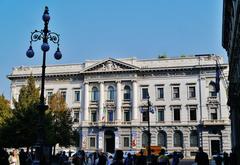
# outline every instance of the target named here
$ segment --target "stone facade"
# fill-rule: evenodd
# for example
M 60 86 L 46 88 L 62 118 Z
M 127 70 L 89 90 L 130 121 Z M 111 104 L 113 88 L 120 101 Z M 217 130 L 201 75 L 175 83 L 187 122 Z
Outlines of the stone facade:
M 124 59 L 116 59 L 110 58 L 105 60 L 91 61 L 87 61 L 82 64 L 76 64 L 47 66 L 46 71 L 45 90 L 46 100 L 50 97 L 52 93 L 59 91 L 65 96 L 68 107 L 72 109 L 72 115 L 74 122 L 74 129 L 79 129 L 80 139 L 80 148 L 87 150 L 91 150 L 102 149 L 103 151 L 112 152 L 117 148 L 125 150 L 138 150 L 147 144 L 147 111 L 151 110 L 150 117 L 151 145 L 160 145 L 166 148 L 168 152 L 179 151 L 183 151 L 186 158 L 194 155 L 199 146 L 203 146 L 204 149 L 210 156 L 216 152 L 224 151 L 229 152 L 231 148 L 230 137 L 230 129 L 229 112 L 227 104 L 226 83 L 222 76 L 220 82 L 220 93 L 215 93 L 216 59 L 221 63 L 220 68 L 225 75 L 228 71 L 228 65 L 223 63 L 223 59 L 215 55 L 208 54 L 187 57 L 175 58 L 166 58 L 143 60 L 139 60 L 134 58 Z M 13 98 L 17 99 L 20 89 L 26 82 L 26 78 L 32 74 L 36 79 L 37 84 L 40 85 L 41 67 L 16 67 L 8 77 L 11 81 L 11 93 Z M 148 106 L 148 93 L 150 97 L 151 107 Z

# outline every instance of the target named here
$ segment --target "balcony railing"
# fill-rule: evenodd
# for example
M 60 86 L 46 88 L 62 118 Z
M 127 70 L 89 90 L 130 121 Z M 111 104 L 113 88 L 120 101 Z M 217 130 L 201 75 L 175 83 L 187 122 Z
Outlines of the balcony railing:
M 92 126 L 119 126 L 124 125 L 125 126 L 129 125 L 130 126 L 131 125 L 131 121 L 120 121 L 122 122 L 114 121 L 108 121 L 104 122 L 89 122 L 89 125 Z
M 219 125 L 228 124 L 226 120 L 225 120 L 211 119 L 209 120 L 203 120 L 203 125 Z
M 209 102 L 213 102 L 214 100 L 214 102 L 218 101 L 218 97 L 216 96 L 211 96 L 207 98 L 208 103 Z

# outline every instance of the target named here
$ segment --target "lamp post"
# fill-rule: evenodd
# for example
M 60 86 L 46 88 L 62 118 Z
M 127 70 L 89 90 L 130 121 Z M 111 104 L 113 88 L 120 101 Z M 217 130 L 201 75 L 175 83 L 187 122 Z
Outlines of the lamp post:
M 48 25 L 50 18 L 48 7 L 46 6 L 43 14 L 42 19 L 44 22 L 44 29 L 39 31 L 37 30 L 31 32 L 31 35 L 30 46 L 26 53 L 26 54 L 28 58 L 32 58 L 34 56 L 34 52 L 32 48 L 32 42 L 36 42 L 37 41 L 42 40 L 41 50 L 43 51 L 42 73 L 41 80 L 41 88 L 40 99 L 40 103 L 38 107 L 39 112 L 38 127 L 37 141 L 36 145 L 37 155 L 37 160 L 40 161 L 40 164 L 44 164 L 43 163 L 47 164 L 48 163 L 44 161 L 44 150 L 45 138 L 44 123 L 44 119 L 45 111 L 49 108 L 47 107 L 49 106 L 45 105 L 44 96 L 45 76 L 46 62 L 46 53 L 50 48 L 48 41 L 50 41 L 57 45 L 57 50 L 54 55 L 55 59 L 59 60 L 60 58 L 61 60 L 62 55 L 59 48 L 59 34 L 52 32 L 48 29 Z
M 151 104 L 150 100 L 150 96 L 148 94 L 147 99 L 148 99 L 147 102 L 148 109 L 147 113 L 148 125 L 148 135 L 147 133 L 148 137 L 148 151 L 147 154 L 148 152 L 147 157 L 147 163 L 150 164 L 151 164 L 152 160 L 151 159 L 151 139 L 150 124 L 150 108 Z

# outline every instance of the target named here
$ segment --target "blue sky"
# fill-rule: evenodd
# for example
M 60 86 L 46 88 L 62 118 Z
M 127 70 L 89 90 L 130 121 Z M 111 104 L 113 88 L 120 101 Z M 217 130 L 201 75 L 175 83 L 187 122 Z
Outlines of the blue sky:
M 20 66 L 42 65 L 42 53 L 40 50 L 40 42 L 32 44 L 35 52 L 34 58 L 30 59 L 26 57 L 25 53 L 29 46 L 30 32 L 36 29 L 40 31 L 43 27 L 42 14 L 46 5 L 48 6 L 51 18 L 49 25 L 49 29 L 60 34 L 61 39 L 60 44 L 60 48 L 63 54 L 63 58 L 59 61 L 54 60 L 53 54 L 56 50 L 56 45 L 52 44 L 50 50 L 47 55 L 47 65 L 54 64 L 81 63 L 86 60 L 103 59 L 110 57 L 117 58 L 136 57 L 140 59 L 153 58 L 157 58 L 159 54 L 166 54 L 170 57 L 175 57 L 183 54 L 188 55 L 207 53 L 212 53 L 224 56 L 227 59 L 226 51 L 221 47 L 222 13 L 222 0 L 122 0 L 37 0 L 0 0 L 0 43 L 1 47 L 0 74 L 0 93 L 3 93 L 8 99 L 10 96 L 10 82 L 6 77 L 11 71 L 13 67 Z

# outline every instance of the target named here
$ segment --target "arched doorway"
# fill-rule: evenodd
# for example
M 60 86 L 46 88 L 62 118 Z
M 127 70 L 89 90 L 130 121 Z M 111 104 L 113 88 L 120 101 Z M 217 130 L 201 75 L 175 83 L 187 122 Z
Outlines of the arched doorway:
M 111 130 L 106 130 L 104 135 L 105 139 L 105 151 L 110 153 L 114 153 L 115 149 L 115 135 L 113 131 Z

